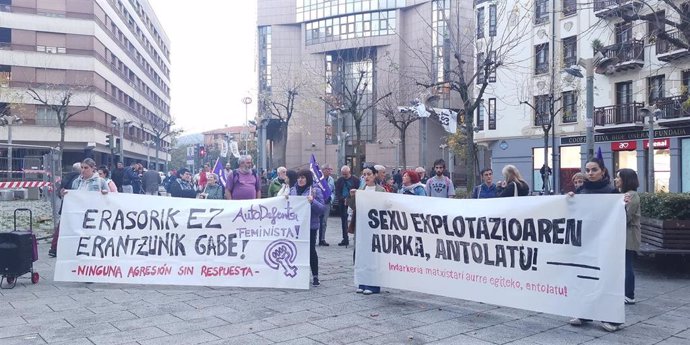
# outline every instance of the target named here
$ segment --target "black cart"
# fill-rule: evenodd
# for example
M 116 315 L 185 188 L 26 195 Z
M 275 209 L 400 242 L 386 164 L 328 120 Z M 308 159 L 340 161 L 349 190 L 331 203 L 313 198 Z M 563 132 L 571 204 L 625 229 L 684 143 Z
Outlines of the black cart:
M 39 274 L 34 271 L 33 264 L 38 258 L 36 235 L 33 232 L 32 225 L 33 219 L 31 210 L 24 208 L 14 209 L 14 228 L 12 232 L 0 232 L 0 288 L 5 289 L 9 289 L 14 288 L 18 277 L 30 273 L 31 283 L 36 284 L 39 280 Z M 25 231 L 21 231 L 17 229 L 17 214 L 20 212 L 29 212 L 29 229 Z

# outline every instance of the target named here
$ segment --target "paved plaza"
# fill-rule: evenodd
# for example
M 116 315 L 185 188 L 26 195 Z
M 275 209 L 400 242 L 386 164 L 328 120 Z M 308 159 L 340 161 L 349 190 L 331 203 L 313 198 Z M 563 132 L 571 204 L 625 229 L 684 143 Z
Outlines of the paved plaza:
M 13 290 L 0 290 L 0 345 L 61 344 L 143 344 L 351 344 L 674 344 L 690 344 L 690 270 L 647 258 L 640 259 L 637 272 L 637 305 L 626 306 L 626 325 L 616 333 L 607 333 L 596 323 L 577 328 L 567 324 L 568 318 L 564 317 L 424 294 L 384 288 L 380 295 L 365 296 L 354 293 L 352 257 L 353 248 L 338 247 L 339 219 L 330 218 L 328 240 L 330 247 L 319 247 L 321 286 L 307 290 L 294 290 L 68 283 L 57 283 L 52 281 L 55 260 L 47 257 L 48 243 L 44 240 L 39 244 L 40 258 L 35 267 L 42 279 L 36 286 L 23 277 Z

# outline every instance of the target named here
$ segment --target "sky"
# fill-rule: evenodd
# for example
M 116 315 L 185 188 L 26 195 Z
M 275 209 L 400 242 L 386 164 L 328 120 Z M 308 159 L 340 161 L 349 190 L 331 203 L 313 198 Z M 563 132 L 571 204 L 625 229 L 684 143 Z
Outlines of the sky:
M 245 120 L 245 106 L 241 99 L 249 95 L 253 100 L 248 109 L 250 121 L 256 112 L 256 103 L 257 77 L 255 65 L 256 57 L 256 1 L 251 0 L 231 1 L 207 0 L 184 1 L 174 0 L 148 0 L 170 40 L 171 78 L 171 114 L 178 128 L 182 128 L 185 134 L 197 133 L 226 126 L 243 125 Z

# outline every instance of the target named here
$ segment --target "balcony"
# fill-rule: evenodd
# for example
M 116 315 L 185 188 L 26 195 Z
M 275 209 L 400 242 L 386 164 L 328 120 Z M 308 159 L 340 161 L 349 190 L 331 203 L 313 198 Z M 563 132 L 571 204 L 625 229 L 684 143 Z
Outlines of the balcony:
M 604 18 L 619 17 L 623 13 L 635 13 L 643 5 L 643 1 L 639 0 L 594 0 L 593 4 L 595 17 Z
M 644 66 L 644 41 L 640 40 L 632 40 L 627 42 L 614 44 L 603 48 L 601 52 L 606 58 L 615 58 L 619 61 L 614 67 L 613 65 L 611 72 L 606 74 L 611 74 L 617 72 L 624 72 L 624 71 L 637 69 Z
M 643 116 L 640 110 L 644 105 L 643 103 L 638 103 L 634 102 L 625 104 L 607 106 L 594 109 L 595 130 L 598 132 L 615 132 L 627 130 L 641 130 L 643 127 Z
M 657 108 L 661 110 L 661 114 L 657 121 L 660 126 L 669 127 L 683 126 L 690 125 L 690 107 L 687 107 L 688 95 L 679 95 L 681 96 L 667 97 L 658 99 L 656 103 Z
M 687 41 L 684 36 L 678 31 L 666 32 L 666 34 L 670 39 L 664 39 L 658 38 L 656 42 L 656 52 L 658 60 L 667 62 L 684 57 L 690 55 L 690 51 L 688 49 L 673 42 L 675 40 L 679 41 L 687 45 Z

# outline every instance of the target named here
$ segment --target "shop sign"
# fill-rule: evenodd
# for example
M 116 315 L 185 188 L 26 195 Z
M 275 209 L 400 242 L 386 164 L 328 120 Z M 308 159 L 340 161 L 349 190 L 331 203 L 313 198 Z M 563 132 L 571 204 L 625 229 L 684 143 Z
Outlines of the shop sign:
M 663 138 L 661 139 L 654 139 L 654 149 L 668 149 L 670 146 L 670 139 L 668 138 Z M 644 140 L 643 142 L 643 146 L 645 150 L 649 148 L 649 140 Z
M 594 142 L 626 141 L 642 139 L 648 138 L 648 131 L 631 131 L 633 132 L 612 133 L 598 134 L 594 136 Z M 690 126 L 685 127 L 671 128 L 666 128 L 654 130 L 654 138 L 660 138 L 679 137 L 690 136 Z M 574 136 L 570 137 L 561 137 L 561 145 L 583 144 L 586 143 L 586 136 Z
M 619 141 L 615 142 L 611 142 L 611 150 L 614 151 L 632 151 L 636 150 L 636 141 Z

